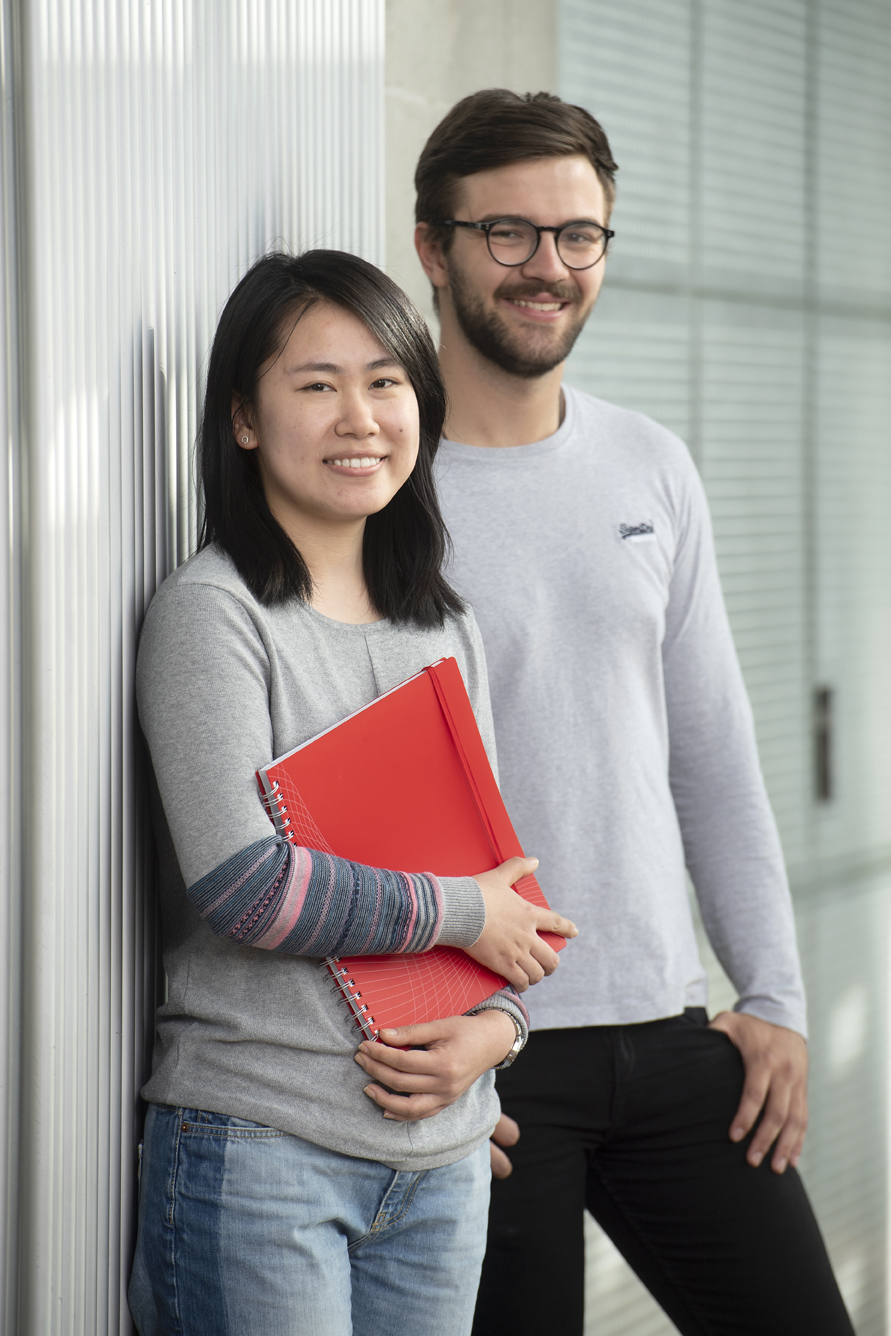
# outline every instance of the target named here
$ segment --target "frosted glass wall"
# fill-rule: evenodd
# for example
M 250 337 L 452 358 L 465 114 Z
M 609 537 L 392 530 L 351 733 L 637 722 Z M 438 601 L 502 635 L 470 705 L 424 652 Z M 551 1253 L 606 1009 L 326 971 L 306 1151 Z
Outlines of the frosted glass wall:
M 383 262 L 383 11 L 379 0 L 43 0 L 2 7 L 2 106 L 3 310 L 0 404 L 11 463 L 4 475 L 2 574 L 7 594 L 0 684 L 4 692 L 3 732 L 12 756 L 2 812 L 12 814 L 4 848 L 2 1036 L 3 1132 L 1 1170 L 8 1192 L 0 1261 L 0 1327 L 19 1336 L 130 1331 L 123 1289 L 132 1235 L 138 1088 L 144 1078 L 156 989 L 155 922 L 132 683 L 138 629 L 153 588 L 192 549 L 197 528 L 190 458 L 207 349 L 221 304 L 250 261 L 274 244 L 337 246 Z

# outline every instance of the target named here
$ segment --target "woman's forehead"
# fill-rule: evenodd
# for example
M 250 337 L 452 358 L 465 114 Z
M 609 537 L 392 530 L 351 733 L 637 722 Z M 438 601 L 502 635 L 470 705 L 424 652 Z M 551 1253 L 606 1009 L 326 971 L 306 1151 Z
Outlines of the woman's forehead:
M 391 362 L 396 361 L 359 316 L 331 302 L 317 301 L 294 316 L 280 359 L 291 367 L 297 361 L 310 359 L 340 366 L 362 365 L 385 358 Z

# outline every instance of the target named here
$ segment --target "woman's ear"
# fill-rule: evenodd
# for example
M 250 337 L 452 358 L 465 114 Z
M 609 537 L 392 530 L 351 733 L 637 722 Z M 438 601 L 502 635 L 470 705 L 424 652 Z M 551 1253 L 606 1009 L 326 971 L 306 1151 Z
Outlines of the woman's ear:
M 234 437 L 240 448 L 247 450 L 256 449 L 259 443 L 257 436 L 253 429 L 249 407 L 243 400 L 233 396 L 232 407 L 232 427 Z

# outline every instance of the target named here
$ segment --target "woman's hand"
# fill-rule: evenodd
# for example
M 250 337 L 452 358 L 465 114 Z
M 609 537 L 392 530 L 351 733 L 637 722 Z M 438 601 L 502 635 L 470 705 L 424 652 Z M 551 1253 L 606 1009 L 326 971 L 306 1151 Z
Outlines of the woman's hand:
M 383 1118 L 406 1122 L 432 1117 L 459 1099 L 482 1074 L 501 1063 L 509 1052 L 516 1038 L 516 1027 L 509 1014 L 500 1010 L 488 1009 L 472 1016 L 459 1016 L 433 1022 L 380 1031 L 381 1044 L 365 1040 L 360 1046 L 354 1059 L 372 1079 L 364 1093 L 384 1110 Z
M 535 871 L 539 860 L 514 857 L 491 871 L 473 876 L 482 890 L 486 911 L 486 924 L 475 945 L 463 949 L 477 962 L 503 977 L 520 992 L 554 972 L 559 962 L 556 952 L 537 935 L 541 931 L 549 931 L 571 939 L 579 934 L 574 924 L 554 911 L 531 904 L 512 889 L 514 883 Z

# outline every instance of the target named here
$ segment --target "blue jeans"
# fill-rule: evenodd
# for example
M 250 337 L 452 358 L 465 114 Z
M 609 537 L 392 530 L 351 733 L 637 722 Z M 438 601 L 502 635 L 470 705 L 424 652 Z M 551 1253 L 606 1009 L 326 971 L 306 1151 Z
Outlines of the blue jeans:
M 130 1307 L 141 1336 L 395 1336 L 468 1336 L 485 1244 L 490 1179 L 487 1143 L 457 1163 L 425 1171 L 397 1172 L 373 1161 L 344 1156 L 282 1132 L 227 1115 L 150 1105 L 146 1123 L 141 1173 L 138 1240 L 129 1293 Z

